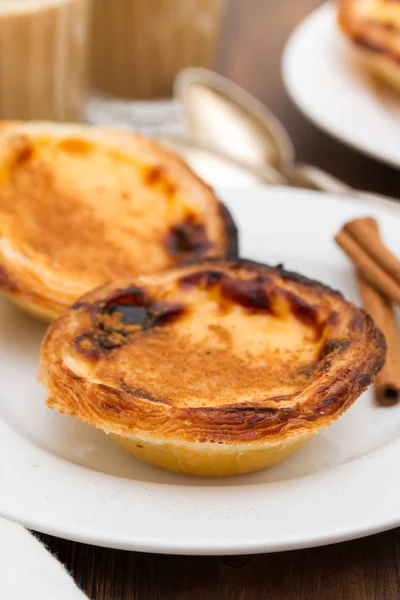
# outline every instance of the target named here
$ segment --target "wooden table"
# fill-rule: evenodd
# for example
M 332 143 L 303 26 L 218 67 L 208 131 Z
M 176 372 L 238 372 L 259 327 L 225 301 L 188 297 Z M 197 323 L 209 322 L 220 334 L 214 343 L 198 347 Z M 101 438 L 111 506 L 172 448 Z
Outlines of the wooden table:
M 322 548 L 224 561 L 218 558 L 174 557 L 113 551 L 41 536 L 66 566 L 91 599 L 100 600 L 238 600 L 392 600 L 400 598 L 399 568 L 400 562 L 400 532 L 396 530 L 362 540 Z M 294 140 L 299 159 L 318 165 L 355 186 L 371 189 L 396 196 L 400 194 L 400 173 L 364 157 L 329 138 L 306 121 L 291 104 L 282 86 L 280 75 L 280 55 L 288 35 L 304 16 L 321 4 L 321 0 L 230 0 L 224 36 L 221 60 L 221 71 L 259 97 L 283 120 Z

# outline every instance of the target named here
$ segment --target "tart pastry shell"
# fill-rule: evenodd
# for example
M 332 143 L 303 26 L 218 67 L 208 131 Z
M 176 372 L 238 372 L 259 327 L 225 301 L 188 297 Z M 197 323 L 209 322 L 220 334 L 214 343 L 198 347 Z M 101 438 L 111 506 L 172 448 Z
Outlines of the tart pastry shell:
M 50 327 L 43 342 L 41 353 L 41 379 L 47 390 L 49 407 L 71 415 L 110 434 L 135 455 L 155 465 L 172 470 L 205 476 L 238 474 L 270 466 L 284 459 L 312 436 L 339 417 L 369 385 L 384 363 L 386 342 L 368 315 L 326 286 L 290 272 L 245 260 L 227 261 L 209 260 L 151 275 L 103 286 L 86 295 Z

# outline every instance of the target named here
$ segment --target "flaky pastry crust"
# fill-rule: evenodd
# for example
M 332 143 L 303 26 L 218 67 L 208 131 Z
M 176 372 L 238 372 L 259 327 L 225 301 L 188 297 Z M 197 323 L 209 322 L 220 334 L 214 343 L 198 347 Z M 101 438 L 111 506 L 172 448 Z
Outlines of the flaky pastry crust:
M 358 51 L 359 56 L 371 71 L 400 92 L 400 3 L 396 0 L 339 0 L 339 24 L 346 35 L 352 40 Z
M 197 258 L 213 256 L 232 257 L 237 256 L 237 232 L 229 213 L 210 188 L 204 183 L 177 157 L 153 142 L 138 135 L 69 124 L 3 122 L 0 126 L 0 290 L 23 307 L 43 318 L 51 319 L 59 315 L 79 297 L 91 289 L 111 279 L 131 277 L 141 273 L 151 273 Z
M 156 274 L 103 286 L 86 295 L 49 328 L 41 349 L 41 379 L 47 389 L 49 406 L 104 430 L 141 458 L 165 468 L 203 475 L 223 475 L 250 471 L 274 464 L 289 454 L 310 437 L 342 414 L 372 381 L 384 362 L 385 342 L 369 316 L 329 288 L 293 273 L 245 260 L 227 261 L 210 260 Z

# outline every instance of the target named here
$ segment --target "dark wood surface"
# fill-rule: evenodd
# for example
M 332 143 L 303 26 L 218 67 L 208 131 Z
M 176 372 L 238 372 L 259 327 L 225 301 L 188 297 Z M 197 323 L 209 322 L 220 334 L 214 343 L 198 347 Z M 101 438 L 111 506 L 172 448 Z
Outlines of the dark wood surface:
M 400 598 L 400 532 L 396 530 L 365 539 L 322 548 L 236 559 L 174 557 L 123 552 L 98 548 L 45 536 L 41 536 L 71 572 L 78 583 L 92 600 L 259 600 L 392 600 Z M 400 173 L 360 155 L 323 134 L 305 120 L 292 105 L 285 92 L 280 77 L 280 56 L 286 39 L 297 23 L 322 2 L 318 0 L 230 0 L 223 41 L 220 65 L 221 71 L 246 88 L 267 104 L 284 122 L 294 140 L 299 159 L 319 166 L 355 186 L 378 191 L 396 196 L 400 196 Z

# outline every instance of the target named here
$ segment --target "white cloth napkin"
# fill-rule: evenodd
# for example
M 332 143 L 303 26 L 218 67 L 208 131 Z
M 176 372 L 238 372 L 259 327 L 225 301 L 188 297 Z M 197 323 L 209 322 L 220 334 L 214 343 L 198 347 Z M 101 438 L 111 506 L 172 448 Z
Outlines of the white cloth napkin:
M 38 540 L 22 527 L 0 518 L 0 600 L 87 600 L 86 596 L 79 590 L 65 569 Z

